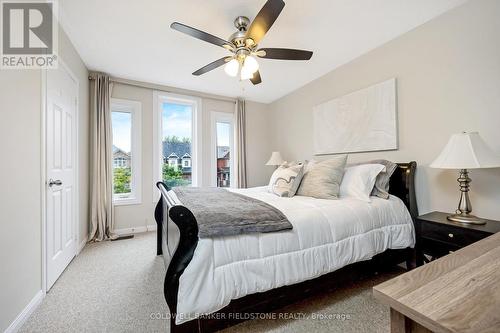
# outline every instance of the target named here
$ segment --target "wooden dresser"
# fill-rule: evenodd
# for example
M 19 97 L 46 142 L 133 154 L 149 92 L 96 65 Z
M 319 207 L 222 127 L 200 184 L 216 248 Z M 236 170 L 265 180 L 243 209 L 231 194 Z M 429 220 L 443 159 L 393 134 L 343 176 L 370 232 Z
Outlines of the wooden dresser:
M 391 307 L 391 332 L 465 332 L 469 333 L 500 332 L 500 232 L 432 262 L 376 286 L 373 291 L 375 298 Z

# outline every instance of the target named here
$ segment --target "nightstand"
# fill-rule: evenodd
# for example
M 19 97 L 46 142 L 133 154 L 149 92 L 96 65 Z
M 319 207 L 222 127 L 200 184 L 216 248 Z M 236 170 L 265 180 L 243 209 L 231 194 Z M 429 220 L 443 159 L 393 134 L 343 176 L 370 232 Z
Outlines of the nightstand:
M 416 220 L 416 265 L 420 266 L 429 261 L 439 258 L 500 231 L 500 221 L 488 220 L 485 225 L 469 225 L 448 221 L 447 218 L 448 213 L 438 212 L 433 212 L 418 217 Z

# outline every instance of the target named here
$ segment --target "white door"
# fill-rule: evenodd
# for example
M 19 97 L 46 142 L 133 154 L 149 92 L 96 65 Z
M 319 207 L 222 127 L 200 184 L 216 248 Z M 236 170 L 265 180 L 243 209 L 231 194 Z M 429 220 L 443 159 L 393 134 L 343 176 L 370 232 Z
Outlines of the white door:
M 75 228 L 76 214 L 75 186 L 76 182 L 75 162 L 76 152 L 76 122 L 77 84 L 62 65 L 57 69 L 47 70 L 47 96 L 46 101 L 47 105 L 46 130 L 46 216 L 46 289 L 50 289 L 57 279 L 74 257 L 76 252 L 76 232 Z

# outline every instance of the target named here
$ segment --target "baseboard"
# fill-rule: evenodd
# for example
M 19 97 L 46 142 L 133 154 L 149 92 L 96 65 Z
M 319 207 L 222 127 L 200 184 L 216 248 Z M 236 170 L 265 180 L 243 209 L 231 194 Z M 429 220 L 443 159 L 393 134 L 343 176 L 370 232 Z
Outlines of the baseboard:
M 134 227 L 130 228 L 116 229 L 115 228 L 113 232 L 119 235 L 130 234 L 144 233 L 145 232 L 154 231 L 157 229 L 157 225 L 148 225 L 146 226 Z
M 80 243 L 78 247 L 76 255 L 79 255 L 81 251 L 82 251 L 86 244 L 88 240 L 88 236 L 85 236 L 83 240 Z
M 18 331 L 31 315 L 40 304 L 44 297 L 44 293 L 40 289 L 29 303 L 16 318 L 4 332 L 5 333 L 14 333 Z

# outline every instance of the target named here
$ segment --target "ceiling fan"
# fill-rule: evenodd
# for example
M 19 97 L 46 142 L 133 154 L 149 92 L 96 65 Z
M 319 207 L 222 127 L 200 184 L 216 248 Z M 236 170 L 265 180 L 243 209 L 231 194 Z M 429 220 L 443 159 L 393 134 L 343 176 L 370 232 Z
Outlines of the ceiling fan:
M 199 39 L 224 48 L 233 54 L 217 60 L 203 67 L 192 73 L 193 75 L 198 76 L 224 65 L 225 72 L 229 75 L 235 77 L 240 73 L 241 80 L 249 80 L 255 85 L 262 82 L 259 70 L 259 65 L 255 57 L 270 59 L 289 60 L 309 60 L 314 52 L 296 49 L 274 48 L 258 48 L 258 44 L 269 30 L 285 6 L 284 0 L 268 0 L 251 23 L 249 19 L 244 16 L 240 16 L 235 19 L 234 24 L 238 30 L 230 36 L 228 41 L 192 27 L 177 22 L 171 23 L 171 28 Z

